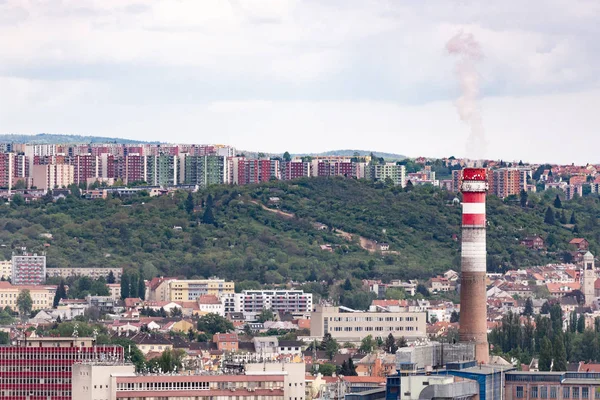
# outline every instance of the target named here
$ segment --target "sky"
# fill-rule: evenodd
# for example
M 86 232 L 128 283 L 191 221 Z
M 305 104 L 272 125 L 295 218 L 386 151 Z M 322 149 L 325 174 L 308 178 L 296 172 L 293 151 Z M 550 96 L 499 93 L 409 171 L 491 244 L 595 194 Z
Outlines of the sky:
M 251 151 L 305 153 L 341 149 L 359 149 L 392 152 L 414 157 L 467 156 L 470 127 L 457 113 L 457 100 L 462 96 L 458 56 L 447 53 L 446 43 L 459 32 L 473 35 L 484 56 L 473 65 L 479 84 L 476 101 L 486 145 L 474 158 L 585 164 L 600 163 L 600 23 L 599 0 L 510 0 L 500 1 L 444 0 L 403 1 L 397 0 L 0 0 L 0 133 L 30 134 L 39 133 L 81 134 L 178 143 L 220 143 Z

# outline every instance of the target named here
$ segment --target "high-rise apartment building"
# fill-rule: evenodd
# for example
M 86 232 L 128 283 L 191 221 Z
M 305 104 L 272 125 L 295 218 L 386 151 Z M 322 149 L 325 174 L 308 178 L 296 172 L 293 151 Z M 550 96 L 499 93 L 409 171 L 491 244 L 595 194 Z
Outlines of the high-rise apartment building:
M 46 255 L 31 254 L 15 255 L 13 253 L 12 260 L 12 271 L 11 282 L 15 285 L 39 285 L 44 283 L 46 278 Z
M 296 314 L 309 313 L 312 311 L 313 299 L 311 293 L 305 293 L 301 290 L 246 290 L 241 293 L 235 294 L 235 311 L 246 313 L 259 313 L 265 309 L 270 309 L 276 312 Z
M 229 163 L 225 157 L 212 155 L 198 156 L 193 156 L 186 154 L 179 156 L 179 174 L 183 184 L 194 185 L 198 185 L 203 188 L 211 185 L 227 183 L 229 175 L 228 170 Z
M 377 181 L 384 181 L 390 179 L 394 184 L 402 187 L 406 187 L 406 169 L 404 165 L 400 165 L 395 163 L 386 163 L 382 164 L 378 163 L 370 163 L 367 167 L 366 174 L 367 172 L 367 179 L 371 179 Z
M 219 278 L 209 279 L 201 279 L 181 280 L 173 278 L 153 278 L 149 284 L 149 294 L 148 299 L 154 301 L 196 301 L 200 296 L 207 295 L 214 295 L 218 297 L 223 294 L 234 293 L 234 282 L 229 282 Z
M 50 190 L 56 188 L 68 187 L 74 183 L 74 169 L 73 165 L 69 165 L 62 163 L 58 164 L 33 165 L 32 172 L 32 185 L 43 190 Z
M 503 198 L 513 195 L 520 195 L 521 190 L 526 190 L 527 186 L 527 181 L 528 171 L 520 168 L 502 168 L 493 170 L 488 173 L 488 177 L 489 189 L 492 194 L 498 197 Z

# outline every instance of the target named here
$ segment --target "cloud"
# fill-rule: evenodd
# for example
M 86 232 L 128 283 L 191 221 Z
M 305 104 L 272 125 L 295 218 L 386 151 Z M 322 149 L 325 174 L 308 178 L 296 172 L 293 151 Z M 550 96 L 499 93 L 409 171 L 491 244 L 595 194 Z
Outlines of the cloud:
M 0 41 L 0 113 L 4 130 L 23 133 L 43 131 L 78 132 L 143 138 L 150 134 L 181 140 L 223 141 L 244 147 L 325 149 L 352 142 L 354 147 L 395 146 L 398 153 L 421 154 L 450 152 L 460 155 L 468 129 L 459 123 L 452 102 L 460 92 L 453 75 L 453 60 L 445 53 L 444 44 L 459 30 L 473 33 L 486 51 L 481 63 L 483 116 L 492 147 L 531 159 L 547 153 L 559 159 L 564 151 L 541 143 L 557 143 L 574 130 L 587 133 L 598 122 L 594 113 L 571 106 L 598 99 L 600 57 L 599 27 L 600 2 L 588 0 L 531 0 L 526 8 L 517 0 L 487 3 L 472 0 L 413 2 L 345 0 L 179 0 L 74 0 L 25 2 L 10 0 L 0 3 L 0 36 L 10 39 Z M 518 133 L 516 148 L 498 146 L 494 135 L 507 136 L 501 128 Z M 556 110 L 553 115 L 543 111 L 546 106 Z M 534 147 L 523 140 L 534 137 Z M 50 112 L 61 109 L 62 118 Z

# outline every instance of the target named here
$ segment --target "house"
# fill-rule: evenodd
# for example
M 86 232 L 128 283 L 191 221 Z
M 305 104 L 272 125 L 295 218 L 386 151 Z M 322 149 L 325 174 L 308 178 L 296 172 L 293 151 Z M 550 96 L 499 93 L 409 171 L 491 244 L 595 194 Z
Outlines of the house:
M 450 269 L 443 273 L 445 279 L 446 278 L 449 281 L 457 281 L 459 277 L 459 273 L 451 269 Z
M 528 236 L 523 239 L 520 244 L 524 246 L 529 249 L 535 250 L 539 250 L 544 248 L 544 241 L 541 237 L 537 236 Z
M 430 292 L 447 292 L 451 290 L 451 286 L 450 282 L 447 278 L 443 277 L 433 277 L 435 278 L 431 278 L 429 282 Z
M 302 354 L 302 348 L 303 342 L 299 341 L 291 340 L 280 340 L 278 347 L 278 353 L 288 355 L 298 355 L 298 356 Z
M 582 238 L 574 238 L 569 242 L 569 246 L 573 249 L 579 252 L 587 252 L 589 249 L 589 243 L 586 239 Z
M 572 283 L 547 283 L 546 286 L 550 293 L 552 295 L 556 297 L 562 297 L 571 292 L 575 290 L 580 290 L 582 285 L 578 282 L 574 282 Z
M 238 351 L 239 347 L 239 339 L 237 334 L 233 333 L 218 333 L 213 335 L 213 343 L 217 344 L 217 349 L 223 351 L 234 352 Z
M 166 350 L 173 350 L 173 345 L 170 340 L 159 334 L 139 333 L 131 338 L 143 354 L 146 355 L 151 352 L 162 352 Z
M 224 305 L 218 297 L 214 295 L 202 295 L 197 300 L 199 312 L 202 315 L 210 313 L 218 314 L 219 316 L 225 316 Z
M 279 347 L 279 343 L 278 338 L 274 336 L 260 337 L 257 336 L 253 338 L 254 349 L 257 354 L 263 354 L 265 355 L 277 353 Z

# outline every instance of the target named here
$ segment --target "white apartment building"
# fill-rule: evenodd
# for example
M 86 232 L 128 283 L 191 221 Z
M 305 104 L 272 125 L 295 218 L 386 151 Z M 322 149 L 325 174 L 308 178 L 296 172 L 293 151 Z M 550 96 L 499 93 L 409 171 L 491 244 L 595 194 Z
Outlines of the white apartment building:
M 270 309 L 275 312 L 297 314 L 310 314 L 313 304 L 312 293 L 306 293 L 302 290 L 246 290 L 241 293 L 235 294 L 235 311 L 246 314 L 259 313 L 264 309 Z
M 426 337 L 426 312 L 420 312 L 393 311 L 387 312 L 354 311 L 343 307 L 324 306 L 316 305 L 311 315 L 311 337 L 323 337 L 326 333 L 330 333 L 332 337 L 340 342 L 359 342 L 364 338 L 370 335 L 374 338 L 378 337 L 385 339 L 391 332 L 394 337 L 404 336 L 408 341 Z
M 44 283 L 46 279 L 46 255 L 30 254 L 25 254 L 21 255 L 12 255 L 12 262 L 11 283 L 15 285 L 40 285 Z

